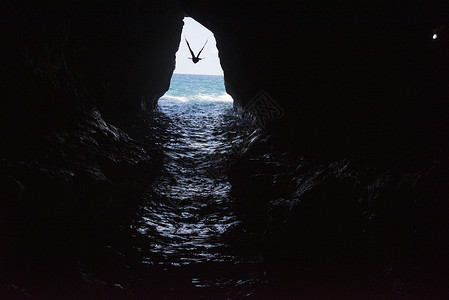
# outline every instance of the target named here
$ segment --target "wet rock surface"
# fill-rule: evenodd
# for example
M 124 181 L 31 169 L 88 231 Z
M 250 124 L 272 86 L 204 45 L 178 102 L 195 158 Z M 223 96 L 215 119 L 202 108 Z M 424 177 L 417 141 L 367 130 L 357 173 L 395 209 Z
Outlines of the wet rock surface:
M 87 107 L 71 130 L 64 130 L 29 140 L 23 140 L 19 137 L 14 142 L 22 146 L 14 152 L 2 152 L 1 174 L 2 178 L 1 184 L 2 202 L 1 210 L 2 228 L 2 279 L 13 285 L 24 286 L 33 295 L 37 296 L 41 292 L 58 293 L 60 289 L 70 289 L 70 285 L 82 282 L 78 268 L 81 261 L 90 256 L 89 248 L 95 249 L 95 243 L 102 245 L 111 237 L 111 232 L 119 230 L 117 226 L 131 218 L 137 205 L 142 201 L 146 188 L 160 171 L 163 155 L 155 149 L 135 141 L 124 132 L 103 120 L 98 110 Z
M 233 165 L 229 175 L 233 193 L 246 221 L 250 224 L 249 228 L 263 240 L 264 258 L 270 283 L 269 292 L 279 293 L 285 296 L 299 295 L 305 298 L 356 299 L 360 297 L 385 298 L 396 298 L 443 299 L 448 295 L 443 278 L 447 278 L 447 233 L 448 223 L 446 215 L 447 207 L 446 200 L 448 163 L 443 151 L 422 156 L 405 152 L 387 159 L 383 156 L 369 157 L 361 155 L 329 160 L 286 152 L 259 153 L 250 151 Z

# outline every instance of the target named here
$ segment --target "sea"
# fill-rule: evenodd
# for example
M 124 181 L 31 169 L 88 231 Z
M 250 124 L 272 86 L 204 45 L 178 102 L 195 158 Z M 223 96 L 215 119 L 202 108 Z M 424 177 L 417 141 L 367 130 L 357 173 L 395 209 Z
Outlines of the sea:
M 199 103 L 210 106 L 213 103 L 226 103 L 230 106 L 232 106 L 233 100 L 231 96 L 226 93 L 224 85 L 224 77 L 221 75 L 208 75 L 186 74 L 173 74 L 170 85 L 169 91 L 158 101 L 161 108 L 166 107 L 166 104 L 176 103 L 176 101 L 184 103 L 188 102 Z
M 140 207 L 136 230 L 147 237 L 149 241 L 143 253 L 143 263 L 151 267 L 157 278 L 166 278 L 164 289 L 172 294 L 164 296 L 176 298 L 182 293 L 187 293 L 195 299 L 218 295 L 224 298 L 240 298 L 253 293 L 263 280 L 262 256 L 259 251 L 240 253 L 241 249 L 247 249 L 249 239 L 245 234 L 244 226 L 237 210 L 235 200 L 231 195 L 231 186 L 227 177 L 227 171 L 232 168 L 257 130 L 252 123 L 244 119 L 234 107 L 232 97 L 226 93 L 223 76 L 174 74 L 171 80 L 170 88 L 164 96 L 159 99 L 158 106 L 152 118 L 160 123 L 156 125 L 160 134 L 155 143 L 162 149 L 164 156 L 162 173 L 153 183 L 147 202 Z

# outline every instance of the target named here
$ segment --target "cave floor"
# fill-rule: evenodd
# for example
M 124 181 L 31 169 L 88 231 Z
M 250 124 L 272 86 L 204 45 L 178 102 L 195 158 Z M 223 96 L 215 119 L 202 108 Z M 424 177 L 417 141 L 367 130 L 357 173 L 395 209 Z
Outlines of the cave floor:
M 231 103 L 175 103 L 162 101 L 154 119 L 165 124 L 155 125 L 160 128 L 156 143 L 160 144 L 165 154 L 164 171 L 156 180 L 149 191 L 146 203 L 139 208 L 134 227 L 138 233 L 145 236 L 149 241 L 145 249 L 141 249 L 142 261 L 150 270 L 152 279 L 157 276 L 162 294 L 168 293 L 175 297 L 188 297 L 197 298 L 210 296 L 228 298 L 238 298 L 251 295 L 257 287 L 263 285 L 264 278 L 260 241 L 245 231 L 245 225 L 239 217 L 234 201 L 230 194 L 231 186 L 227 178 L 226 172 L 232 165 L 233 158 L 239 156 L 239 150 L 252 130 L 234 111 Z

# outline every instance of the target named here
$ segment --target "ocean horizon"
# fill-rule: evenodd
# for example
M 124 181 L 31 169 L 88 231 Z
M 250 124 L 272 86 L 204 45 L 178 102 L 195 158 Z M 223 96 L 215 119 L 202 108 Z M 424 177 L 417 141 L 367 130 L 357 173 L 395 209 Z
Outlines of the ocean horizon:
M 186 74 L 174 73 L 171 79 L 169 90 L 160 98 L 159 105 L 168 104 L 171 100 L 173 103 L 178 102 L 203 102 L 207 103 L 218 102 L 228 102 L 232 105 L 233 100 L 231 96 L 227 94 L 224 85 L 224 75 Z

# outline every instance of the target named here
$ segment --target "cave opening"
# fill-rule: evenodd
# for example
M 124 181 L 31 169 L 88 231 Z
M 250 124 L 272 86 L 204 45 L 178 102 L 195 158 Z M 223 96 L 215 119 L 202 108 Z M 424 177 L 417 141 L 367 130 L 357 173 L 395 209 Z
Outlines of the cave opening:
M 224 84 L 224 74 L 220 62 L 219 54 L 213 32 L 191 17 L 184 17 L 182 30 L 179 44 L 175 60 L 175 67 L 170 82 L 170 88 L 159 100 L 159 108 L 163 110 L 169 105 L 184 105 L 201 104 L 213 107 L 215 103 L 229 103 L 222 107 L 228 107 L 233 102 L 233 98 L 226 92 Z M 165 112 L 169 113 L 169 109 Z
M 239 282 L 250 282 L 244 286 L 249 289 L 262 281 L 261 253 L 256 250 L 249 255 L 243 256 L 239 249 L 246 249 L 254 247 L 254 241 L 245 237 L 242 221 L 235 208 L 234 200 L 231 195 L 231 185 L 226 172 L 233 167 L 234 160 L 241 156 L 241 152 L 255 128 L 249 121 L 244 119 L 234 106 L 232 97 L 225 92 L 224 79 L 213 33 L 192 18 L 186 17 L 176 58 L 176 67 L 172 76 L 169 90 L 158 101 L 157 110 L 152 113 L 152 118 L 161 122 L 155 126 L 160 133 L 157 143 L 163 151 L 163 173 L 155 179 L 152 185 L 151 200 L 141 207 L 138 214 L 137 231 L 152 240 L 152 246 L 142 253 L 145 261 L 183 271 L 183 275 L 170 275 L 170 281 L 176 278 L 183 282 L 182 286 L 194 294 L 202 289 L 213 293 L 216 289 L 233 293 Z M 196 55 L 207 40 L 204 50 L 199 56 L 204 58 L 195 64 L 187 58 L 191 55 L 186 39 Z

